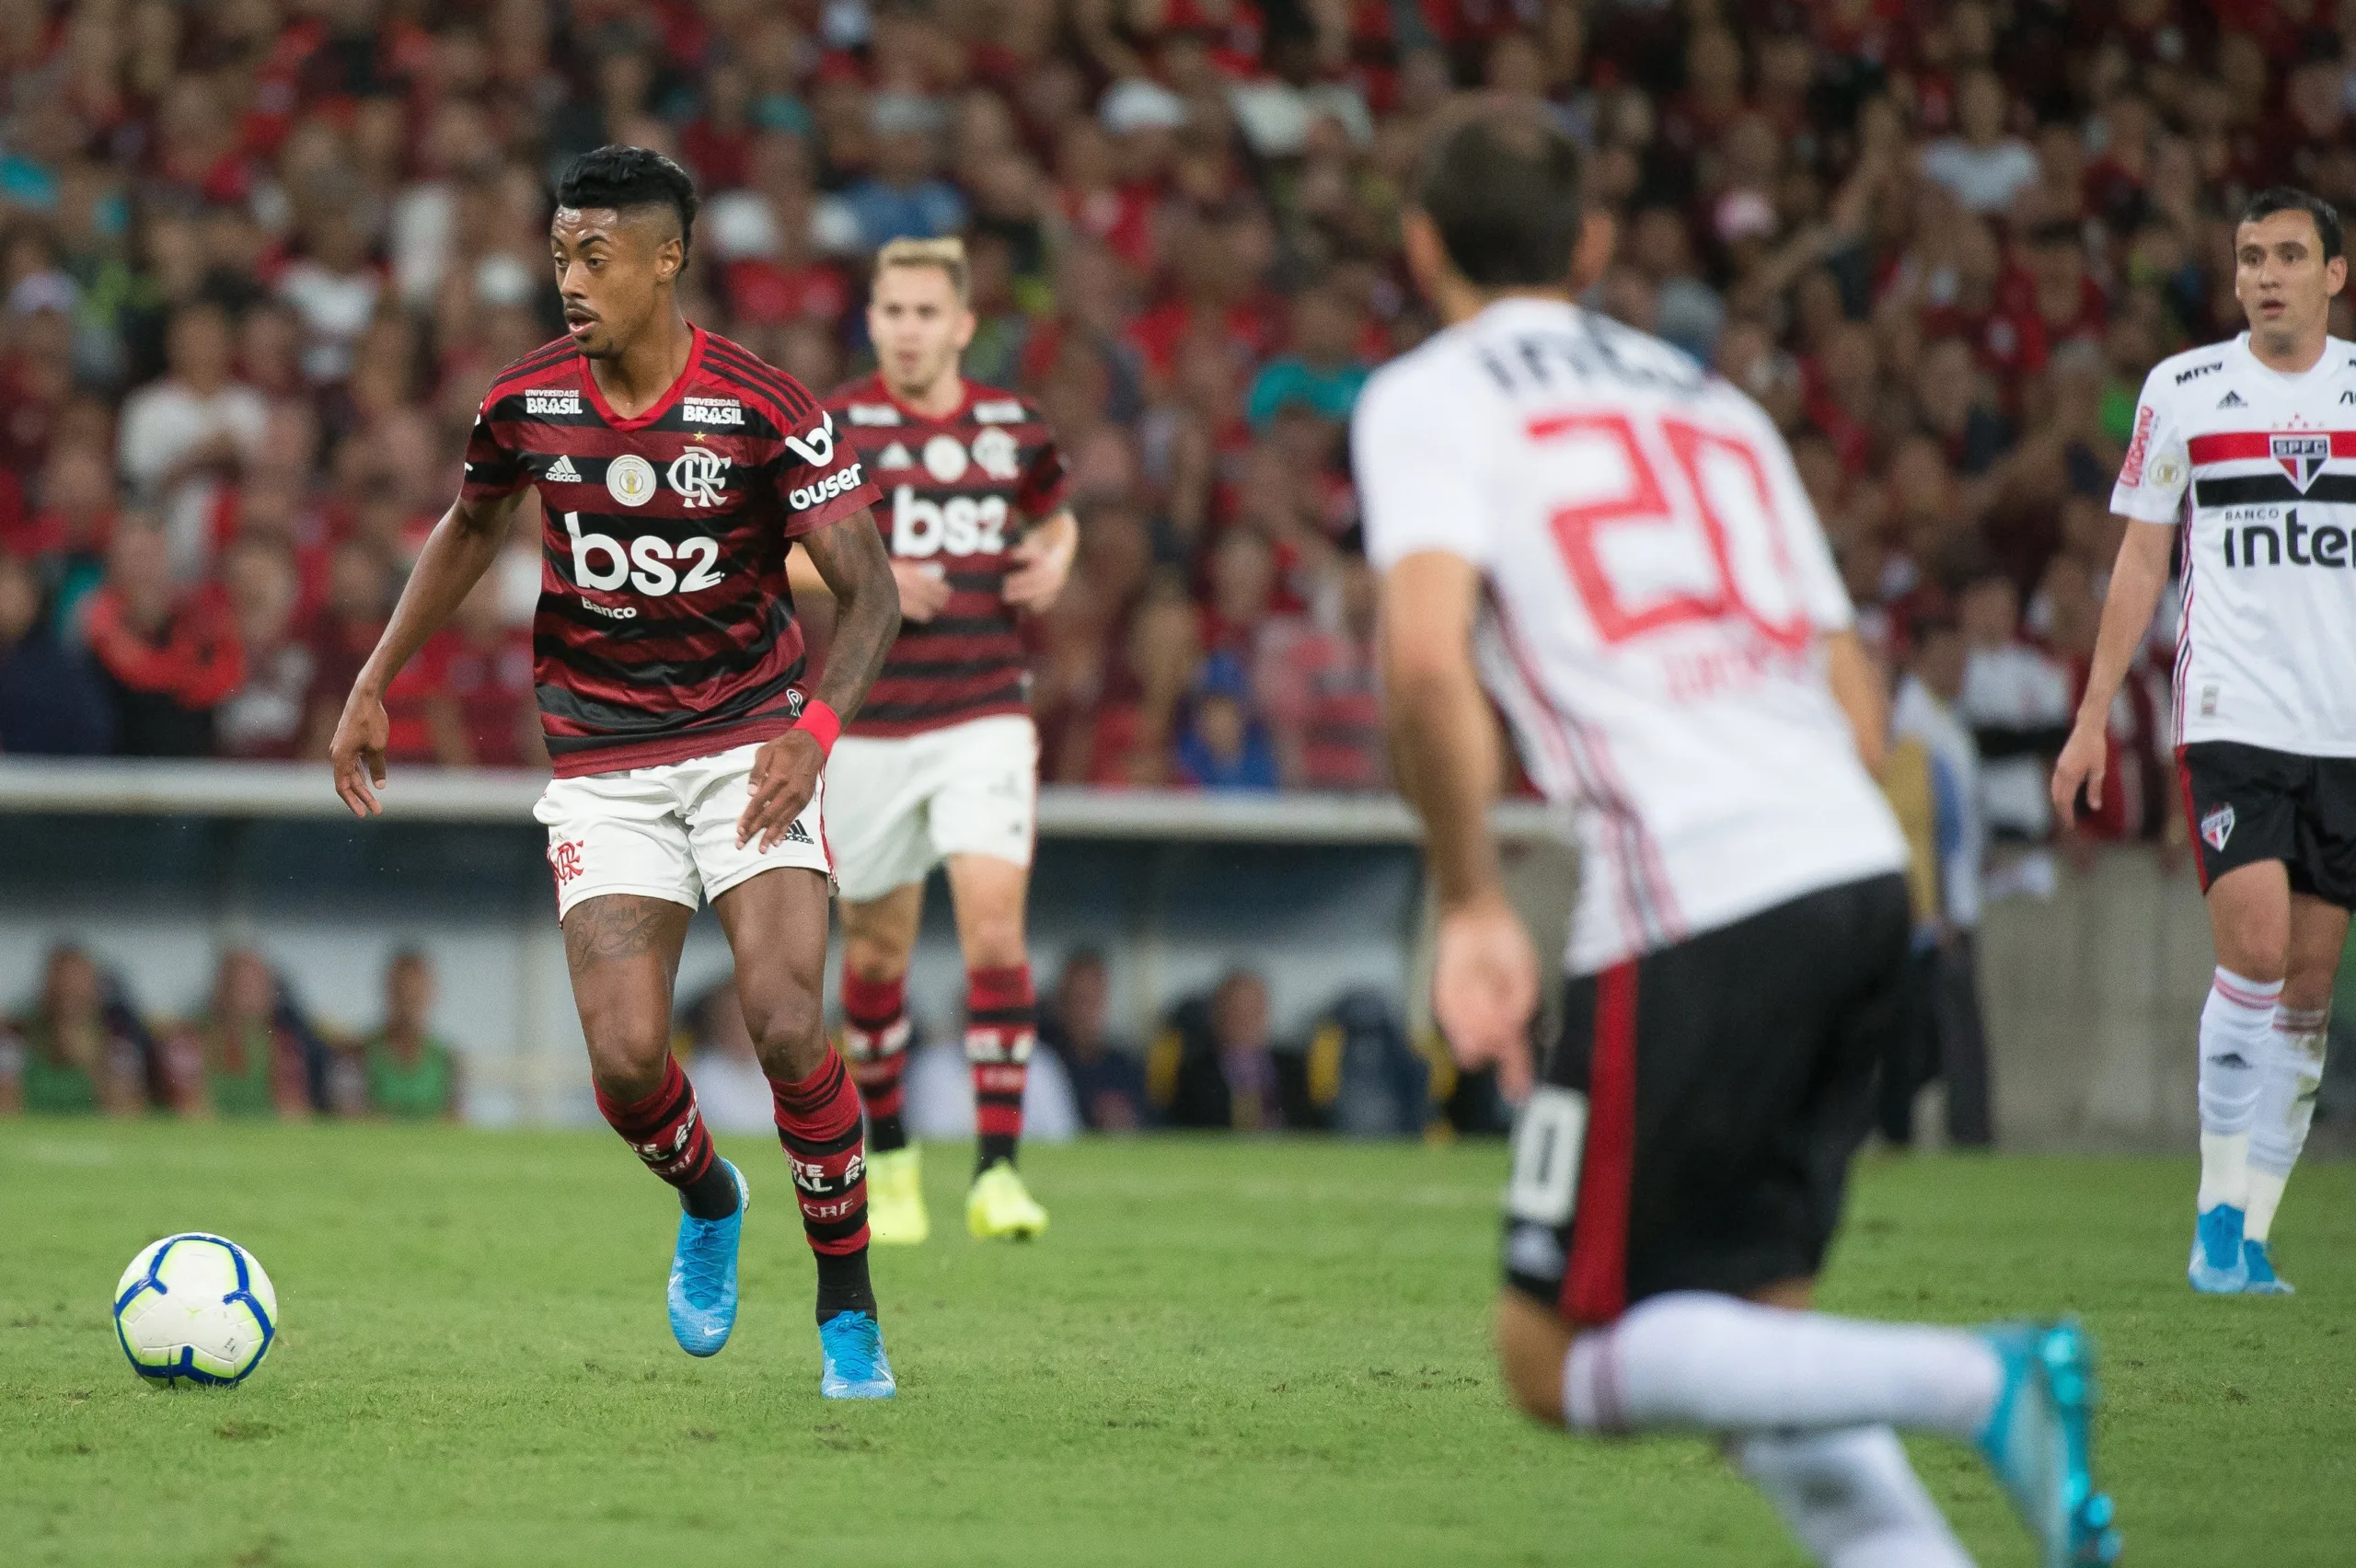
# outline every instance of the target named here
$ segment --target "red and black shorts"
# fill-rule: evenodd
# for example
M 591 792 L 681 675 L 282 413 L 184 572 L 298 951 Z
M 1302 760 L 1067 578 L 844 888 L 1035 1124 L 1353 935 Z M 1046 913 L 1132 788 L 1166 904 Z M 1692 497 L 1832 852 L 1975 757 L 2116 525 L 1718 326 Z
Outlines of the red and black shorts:
M 2178 776 L 2205 893 L 2216 878 L 2246 864 L 2267 860 L 2284 862 L 2291 889 L 2344 908 L 2356 908 L 2356 758 L 2308 756 L 2222 740 L 2191 743 L 2177 748 Z
M 1564 1032 L 1516 1132 L 1503 1255 L 1507 1282 L 1579 1325 L 1611 1322 L 1634 1302 L 1674 1289 L 1743 1294 L 1818 1273 L 1840 1217 L 1849 1164 L 1870 1124 L 1875 1067 L 1905 1019 L 1911 917 L 1904 879 L 1892 873 L 1819 891 L 1598 974 L 1569 980 Z

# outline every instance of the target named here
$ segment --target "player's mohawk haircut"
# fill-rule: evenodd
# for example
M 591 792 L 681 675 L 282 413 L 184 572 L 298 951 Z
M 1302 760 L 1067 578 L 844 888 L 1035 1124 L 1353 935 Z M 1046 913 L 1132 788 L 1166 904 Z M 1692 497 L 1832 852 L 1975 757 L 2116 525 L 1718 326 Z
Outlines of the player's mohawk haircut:
M 651 148 L 609 144 L 579 156 L 565 168 L 555 191 L 558 206 L 578 210 L 606 208 L 620 210 L 651 206 L 668 206 L 675 211 L 679 224 L 684 268 L 699 203 L 691 176 L 676 161 Z
M 1514 102 L 1490 100 L 1450 122 L 1445 119 L 1426 151 L 1415 182 L 1414 204 L 1432 220 L 1459 274 L 1479 288 L 1565 287 L 1583 223 L 1583 179 L 1576 143 L 1537 110 Z

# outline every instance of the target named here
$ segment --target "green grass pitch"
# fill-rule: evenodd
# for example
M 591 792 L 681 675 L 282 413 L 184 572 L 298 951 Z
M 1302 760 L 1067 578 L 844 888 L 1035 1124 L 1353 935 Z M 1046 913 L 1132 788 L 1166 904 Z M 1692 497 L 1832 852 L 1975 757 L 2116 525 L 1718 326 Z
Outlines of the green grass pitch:
M 110 1125 L 0 1123 L 0 1559 L 17 1565 L 696 1564 L 1800 1564 L 1773 1516 L 1700 1441 L 1574 1445 L 1506 1412 L 1485 1345 L 1503 1149 L 1233 1140 L 1143 1141 L 1030 1150 L 1025 1166 L 1055 1220 L 1041 1244 L 980 1246 L 962 1233 L 963 1148 L 930 1151 L 935 1239 L 875 1258 L 900 1399 L 884 1406 L 820 1401 L 807 1256 L 776 1146 L 731 1140 L 753 1184 L 742 1320 L 723 1355 L 696 1363 L 672 1346 L 661 1301 L 676 1205 L 607 1136 L 355 1128 Z M 2356 1530 L 2356 1167 L 2315 1166 L 2294 1182 L 2281 1236 L 2292 1300 L 2195 1299 L 2184 1286 L 2190 1162 L 1959 1158 L 1866 1163 L 1824 1294 L 1834 1309 L 1958 1321 L 2066 1306 L 2101 1336 L 2108 1402 L 2098 1439 L 2135 1564 L 2346 1563 Z M 226 1392 L 151 1390 L 133 1379 L 110 1335 L 107 1296 L 121 1268 L 147 1239 L 180 1228 L 214 1228 L 253 1248 L 275 1278 L 285 1330 L 252 1383 Z M 2027 1564 L 2026 1542 L 1968 1452 L 1924 1441 L 1917 1460 L 1983 1564 Z

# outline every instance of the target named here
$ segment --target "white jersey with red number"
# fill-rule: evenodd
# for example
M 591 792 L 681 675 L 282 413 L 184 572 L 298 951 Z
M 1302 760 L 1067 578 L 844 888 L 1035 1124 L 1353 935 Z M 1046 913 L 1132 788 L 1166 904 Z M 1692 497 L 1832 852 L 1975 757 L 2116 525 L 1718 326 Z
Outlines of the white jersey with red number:
M 1370 557 L 1382 569 L 1425 550 L 1459 555 L 1484 572 L 1489 596 L 1477 640 L 1484 678 L 1512 723 L 1528 770 L 1550 800 L 1577 806 L 1583 870 L 1567 957 L 1574 973 L 1592 973 L 1818 890 L 1901 867 L 1905 846 L 1827 684 L 1820 634 L 1849 628 L 1853 614 L 1814 513 L 1780 435 L 1752 401 L 1657 340 L 1564 304 L 1509 299 L 1442 333 L 1372 377 L 1354 416 L 1353 448 Z
M 2255 358 L 2245 333 L 2231 341 L 2176 355 L 2154 367 L 2146 379 L 2111 505 L 2115 513 L 2154 524 L 2189 522 L 2183 550 L 2183 606 L 2175 672 L 2178 744 L 2227 741 L 2307 755 L 2356 756 L 2356 344 L 2329 338 L 2316 364 L 2299 375 L 2276 373 Z

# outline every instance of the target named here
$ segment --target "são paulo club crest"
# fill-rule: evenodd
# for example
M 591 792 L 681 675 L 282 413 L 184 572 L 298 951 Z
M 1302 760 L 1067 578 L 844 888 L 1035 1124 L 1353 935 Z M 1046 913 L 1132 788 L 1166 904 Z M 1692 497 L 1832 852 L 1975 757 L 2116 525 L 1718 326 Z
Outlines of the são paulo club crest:
M 2271 456 L 2286 471 L 2302 492 L 2305 491 L 2331 455 L 2331 437 L 2325 433 L 2276 434 L 2270 437 Z
M 2202 817 L 2200 824 L 2200 836 L 2214 852 L 2223 853 L 2235 823 L 2235 814 L 2232 805 L 2228 803 L 2216 807 Z

